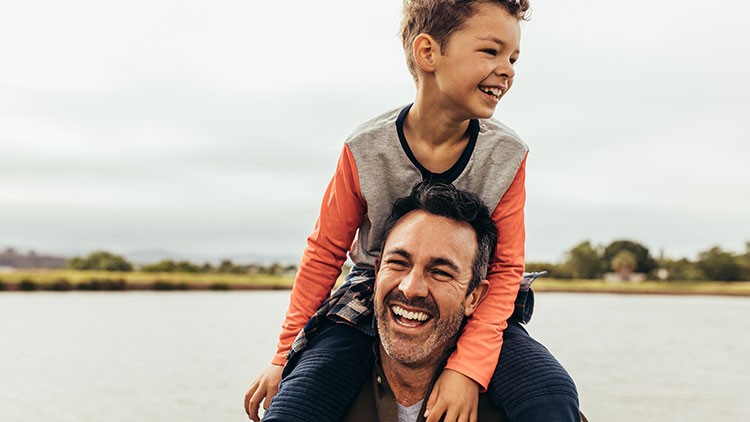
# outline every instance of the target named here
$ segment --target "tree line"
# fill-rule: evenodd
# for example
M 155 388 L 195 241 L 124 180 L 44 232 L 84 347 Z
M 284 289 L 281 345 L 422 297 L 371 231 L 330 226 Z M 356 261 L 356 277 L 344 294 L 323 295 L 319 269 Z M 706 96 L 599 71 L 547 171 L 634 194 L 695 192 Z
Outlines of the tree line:
M 631 240 L 617 240 L 606 246 L 597 246 L 586 240 L 576 245 L 567 252 L 562 263 L 527 263 L 526 271 L 548 271 L 553 278 L 570 279 L 600 279 L 607 273 L 616 273 L 624 276 L 635 273 L 644 274 L 647 279 L 673 281 L 750 281 L 750 242 L 746 242 L 744 253 L 737 254 L 715 246 L 699 253 L 697 259 L 692 261 L 686 258 L 675 259 L 662 257 L 654 258 L 646 246 Z
M 167 259 L 158 262 L 141 266 L 137 269 L 143 272 L 160 273 L 206 273 L 229 274 L 247 274 L 280 275 L 296 272 L 296 267 L 292 265 L 285 265 L 274 263 L 269 265 L 251 264 L 236 264 L 229 260 L 223 260 L 217 266 L 210 263 L 196 264 L 186 260 L 178 261 Z M 106 251 L 95 251 L 84 257 L 75 257 L 69 260 L 66 265 L 67 269 L 125 272 L 131 272 L 136 270 L 136 266 L 123 257 Z
M 682 281 L 750 281 L 750 242 L 746 242 L 746 249 L 744 253 L 734 253 L 715 246 L 699 253 L 696 261 L 685 258 L 676 259 L 661 257 L 655 258 L 647 247 L 635 241 L 629 240 L 616 240 L 605 246 L 592 244 L 588 239 L 568 250 L 563 261 L 559 263 L 537 262 L 526 263 L 526 271 L 549 271 L 549 277 L 563 279 L 601 279 L 607 273 L 617 273 L 625 279 L 632 274 L 641 274 L 651 280 Z M 201 265 L 184 260 L 176 261 L 168 259 L 142 266 L 138 270 L 145 272 L 217 273 L 230 274 L 257 274 L 274 275 L 293 274 L 296 270 L 295 266 L 276 263 L 268 265 L 250 264 L 244 265 L 225 260 L 216 265 L 205 263 Z M 121 256 L 105 251 L 96 251 L 84 257 L 76 257 L 67 261 L 67 268 L 79 270 L 134 271 L 136 267 Z

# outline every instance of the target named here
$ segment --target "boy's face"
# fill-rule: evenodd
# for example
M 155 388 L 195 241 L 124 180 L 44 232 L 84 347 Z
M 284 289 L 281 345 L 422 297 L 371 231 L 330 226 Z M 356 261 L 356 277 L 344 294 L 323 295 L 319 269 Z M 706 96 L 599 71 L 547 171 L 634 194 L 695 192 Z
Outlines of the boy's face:
M 520 25 L 518 20 L 499 5 L 481 3 L 474 6 L 474 14 L 466 20 L 461 28 L 452 34 L 439 53 L 435 55 L 434 72 L 435 85 L 438 92 L 437 101 L 442 102 L 445 107 L 457 113 L 459 119 L 488 118 L 492 116 L 499 101 L 512 86 L 514 75 L 513 64 L 519 56 L 520 40 Z

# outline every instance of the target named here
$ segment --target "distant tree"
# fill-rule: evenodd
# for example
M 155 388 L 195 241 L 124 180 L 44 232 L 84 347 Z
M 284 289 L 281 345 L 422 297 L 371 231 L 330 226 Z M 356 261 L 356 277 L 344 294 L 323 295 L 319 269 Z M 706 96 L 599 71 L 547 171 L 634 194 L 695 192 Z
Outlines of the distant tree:
M 146 265 L 141 268 L 141 271 L 148 272 L 172 272 L 195 273 L 203 272 L 202 268 L 188 261 L 175 262 L 167 259 L 168 260 L 163 260 L 155 264 Z
M 216 272 L 220 273 L 239 274 L 245 274 L 248 272 L 248 268 L 244 266 L 238 265 L 233 264 L 231 260 L 223 260 L 216 269 Z
M 604 258 L 610 269 L 617 271 L 613 265 L 613 259 L 622 251 L 628 251 L 636 259 L 636 264 L 633 271 L 640 273 L 649 273 L 657 267 L 657 263 L 650 254 L 649 249 L 637 242 L 629 240 L 618 240 L 609 244 L 604 250 Z
M 548 277 L 552 278 L 561 279 L 569 279 L 573 278 L 573 276 L 569 269 L 565 268 L 565 266 L 560 264 L 555 264 L 547 262 L 526 262 L 524 270 L 526 272 L 540 272 L 544 271 L 548 272 Z
M 216 269 L 217 272 L 222 273 L 230 273 L 234 272 L 235 267 L 231 260 L 223 260 Z
M 629 280 L 635 269 L 637 265 L 637 260 L 634 254 L 627 250 L 623 249 L 617 253 L 614 257 L 611 262 L 611 266 L 620 276 L 622 280 Z
M 141 267 L 141 271 L 146 272 L 172 272 L 176 271 L 177 265 L 173 260 L 165 259 L 167 260 L 162 260 L 154 264 L 145 265 Z
M 606 267 L 606 264 L 598 250 L 588 240 L 578 244 L 567 253 L 567 259 L 563 264 L 563 268 L 571 273 L 573 278 L 592 279 L 601 277 Z
M 736 281 L 740 279 L 740 266 L 734 255 L 721 249 L 717 246 L 700 253 L 696 263 L 705 275 L 708 280 L 719 281 Z
M 282 274 L 284 269 L 282 265 L 276 262 L 274 263 L 268 267 L 266 269 L 267 274 L 274 275 L 280 275 Z
M 671 259 L 663 259 L 659 261 L 659 267 L 665 269 L 667 272 L 667 280 L 672 281 L 690 281 L 705 280 L 706 278 L 701 269 L 694 263 L 685 258 L 677 260 Z
M 133 270 L 133 266 L 124 257 L 105 251 L 95 251 L 85 257 L 75 257 L 68 261 L 67 267 L 71 269 L 84 270 L 96 270 L 105 271 L 128 272 Z
M 740 280 L 746 281 L 750 281 L 750 242 L 745 242 L 745 253 L 737 257 L 736 259 L 739 266 L 740 276 Z
M 199 266 L 192 263 L 188 261 L 181 261 L 176 264 L 176 271 L 178 272 L 189 273 L 198 273 L 202 272 L 202 268 Z

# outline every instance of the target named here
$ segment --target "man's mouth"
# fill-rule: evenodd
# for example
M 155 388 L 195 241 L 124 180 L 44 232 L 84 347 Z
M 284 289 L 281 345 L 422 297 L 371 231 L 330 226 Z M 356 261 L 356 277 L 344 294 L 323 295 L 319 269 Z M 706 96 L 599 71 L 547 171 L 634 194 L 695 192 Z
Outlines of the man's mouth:
M 483 86 L 479 86 L 479 90 L 491 96 L 496 99 L 498 99 L 502 96 L 503 92 L 503 89 L 499 87 Z
M 419 311 L 409 311 L 397 305 L 391 305 L 390 308 L 393 318 L 398 324 L 409 327 L 417 327 L 426 323 L 431 317 L 431 315 L 425 312 Z

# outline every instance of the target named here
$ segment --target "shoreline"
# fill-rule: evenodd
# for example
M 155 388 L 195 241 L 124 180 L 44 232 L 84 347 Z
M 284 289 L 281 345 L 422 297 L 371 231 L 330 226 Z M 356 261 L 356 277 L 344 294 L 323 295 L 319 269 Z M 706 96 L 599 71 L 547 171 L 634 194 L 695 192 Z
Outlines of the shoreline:
M 114 289 L 110 288 L 72 288 L 68 289 L 38 288 L 31 290 L 21 288 L 17 285 L 10 284 L 1 289 L 0 293 L 19 293 L 23 294 L 48 293 L 86 292 L 99 293 L 154 292 L 204 292 L 208 291 L 221 292 L 275 291 L 291 291 L 291 287 L 281 286 L 223 286 L 197 285 L 166 287 L 150 285 L 129 285 L 125 288 Z M 554 293 L 599 294 L 608 294 L 633 296 L 637 295 L 652 296 L 713 296 L 736 297 L 750 297 L 750 292 L 736 291 L 692 291 L 676 289 L 672 290 L 668 289 L 642 291 L 619 289 L 592 289 L 538 288 L 533 289 L 535 294 Z
M 140 272 L 120 273 L 56 270 L 58 271 L 31 271 L 0 274 L 0 295 L 4 292 L 14 292 L 31 293 L 40 291 L 55 292 L 82 291 L 122 292 L 129 291 L 259 291 L 292 290 L 294 275 L 275 276 L 263 275 L 162 273 L 144 273 Z M 541 278 L 533 284 L 534 293 L 576 293 L 642 295 L 660 295 L 683 296 L 696 295 L 742 297 L 750 297 L 750 282 L 656 282 L 650 281 L 638 283 L 618 282 L 606 282 L 602 280 L 565 280 L 546 278 Z M 343 277 L 337 281 L 337 287 L 343 281 Z

